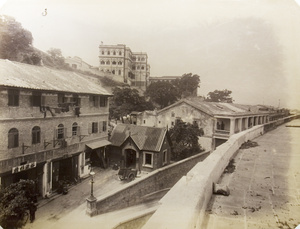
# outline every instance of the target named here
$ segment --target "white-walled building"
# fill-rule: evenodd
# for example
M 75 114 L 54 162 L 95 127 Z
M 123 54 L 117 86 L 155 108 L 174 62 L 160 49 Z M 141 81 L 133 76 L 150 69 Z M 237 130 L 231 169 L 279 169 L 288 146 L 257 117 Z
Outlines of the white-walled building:
M 124 83 L 128 83 L 130 86 L 139 88 L 145 90 L 147 86 L 148 77 L 150 76 L 150 66 L 148 62 L 148 57 L 147 53 L 143 52 L 132 52 L 130 48 L 125 45 L 121 44 L 115 45 L 105 45 L 101 44 L 99 47 L 99 68 L 100 72 L 109 73 L 113 75 L 118 76 L 122 79 Z
M 170 128 L 175 125 L 177 119 L 181 119 L 185 122 L 191 123 L 196 122 L 200 128 L 202 128 L 204 132 L 203 136 L 199 138 L 199 142 L 204 149 L 208 150 L 213 149 L 227 140 L 232 135 L 252 127 L 253 126 L 267 123 L 280 115 L 277 110 L 273 110 L 265 106 L 257 106 L 228 103 L 204 102 L 200 97 L 192 97 L 194 98 L 183 99 L 161 110 L 147 111 L 131 114 L 132 123 L 137 125 L 159 127 L 166 127 Z

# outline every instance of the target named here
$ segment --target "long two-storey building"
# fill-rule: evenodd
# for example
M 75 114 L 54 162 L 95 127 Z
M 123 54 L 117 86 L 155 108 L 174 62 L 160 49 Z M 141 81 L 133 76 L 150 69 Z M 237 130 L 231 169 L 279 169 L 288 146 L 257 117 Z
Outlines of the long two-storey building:
M 89 79 L 79 73 L 54 69 L 42 66 L 36 66 L 4 60 L 0 60 L 0 130 L 1 134 L 0 149 L 0 168 L 1 186 L 5 187 L 21 179 L 30 179 L 36 181 L 36 188 L 40 195 L 44 197 L 57 190 L 60 180 L 68 180 L 72 181 L 89 174 L 92 162 L 98 161 L 105 164 L 105 146 L 109 144 L 107 131 L 109 110 L 107 97 L 112 96 L 94 79 Z
M 147 111 L 135 113 L 132 113 L 131 118 L 133 124 L 146 126 L 163 127 L 168 127 L 170 128 L 175 125 L 177 119 L 180 119 L 186 122 L 193 123 L 197 123 L 199 127 L 203 129 L 204 135 L 199 138 L 199 142 L 204 149 L 209 150 L 213 149 L 228 140 L 230 136 L 234 134 L 250 128 L 256 125 L 264 124 L 282 117 L 286 115 L 284 111 L 265 106 L 253 105 L 246 105 L 230 103 L 204 102 L 200 97 L 189 98 L 183 99 L 161 110 Z

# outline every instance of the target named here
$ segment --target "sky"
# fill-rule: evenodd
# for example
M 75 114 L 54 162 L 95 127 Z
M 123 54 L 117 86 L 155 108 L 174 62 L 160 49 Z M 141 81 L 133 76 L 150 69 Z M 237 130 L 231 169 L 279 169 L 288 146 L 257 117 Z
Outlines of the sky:
M 232 91 L 232 96 L 235 103 L 248 104 L 263 104 L 283 108 L 300 109 L 300 0 L 146 0 L 7 0 L 0 0 L 0 14 L 12 16 L 21 23 L 23 27 L 31 32 L 34 38 L 33 46 L 43 51 L 53 48 L 61 49 L 63 56 L 79 56 L 86 62 L 94 66 L 99 66 L 99 46 L 102 42 L 107 45 L 124 44 L 134 52 L 146 52 L 151 69 L 150 76 L 180 76 L 186 73 L 192 73 L 200 76 L 201 83 L 198 91 L 199 95 L 206 96 L 210 91 L 227 89 Z

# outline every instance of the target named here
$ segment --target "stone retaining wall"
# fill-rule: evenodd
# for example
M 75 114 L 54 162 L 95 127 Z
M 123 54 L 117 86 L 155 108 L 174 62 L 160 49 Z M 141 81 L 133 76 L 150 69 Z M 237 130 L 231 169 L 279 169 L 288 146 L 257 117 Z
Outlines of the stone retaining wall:
M 210 152 L 204 152 L 186 159 L 167 166 L 159 169 L 144 176 L 128 183 L 119 190 L 113 190 L 109 193 L 104 196 L 101 196 L 101 199 L 97 200 L 96 205 L 96 210 L 90 209 L 86 212 L 91 216 L 112 211 L 131 206 L 137 204 L 142 203 L 147 197 L 147 195 L 161 190 L 170 188 L 183 176 L 192 168 L 199 162 L 204 160 L 208 156 Z

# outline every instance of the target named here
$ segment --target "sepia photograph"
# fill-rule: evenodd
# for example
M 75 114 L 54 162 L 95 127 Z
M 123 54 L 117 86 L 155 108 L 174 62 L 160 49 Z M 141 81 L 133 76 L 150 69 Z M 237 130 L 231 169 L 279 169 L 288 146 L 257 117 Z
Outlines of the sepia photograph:
M 0 229 L 191 229 L 300 229 L 300 0 L 31 0 L 0 0 Z

